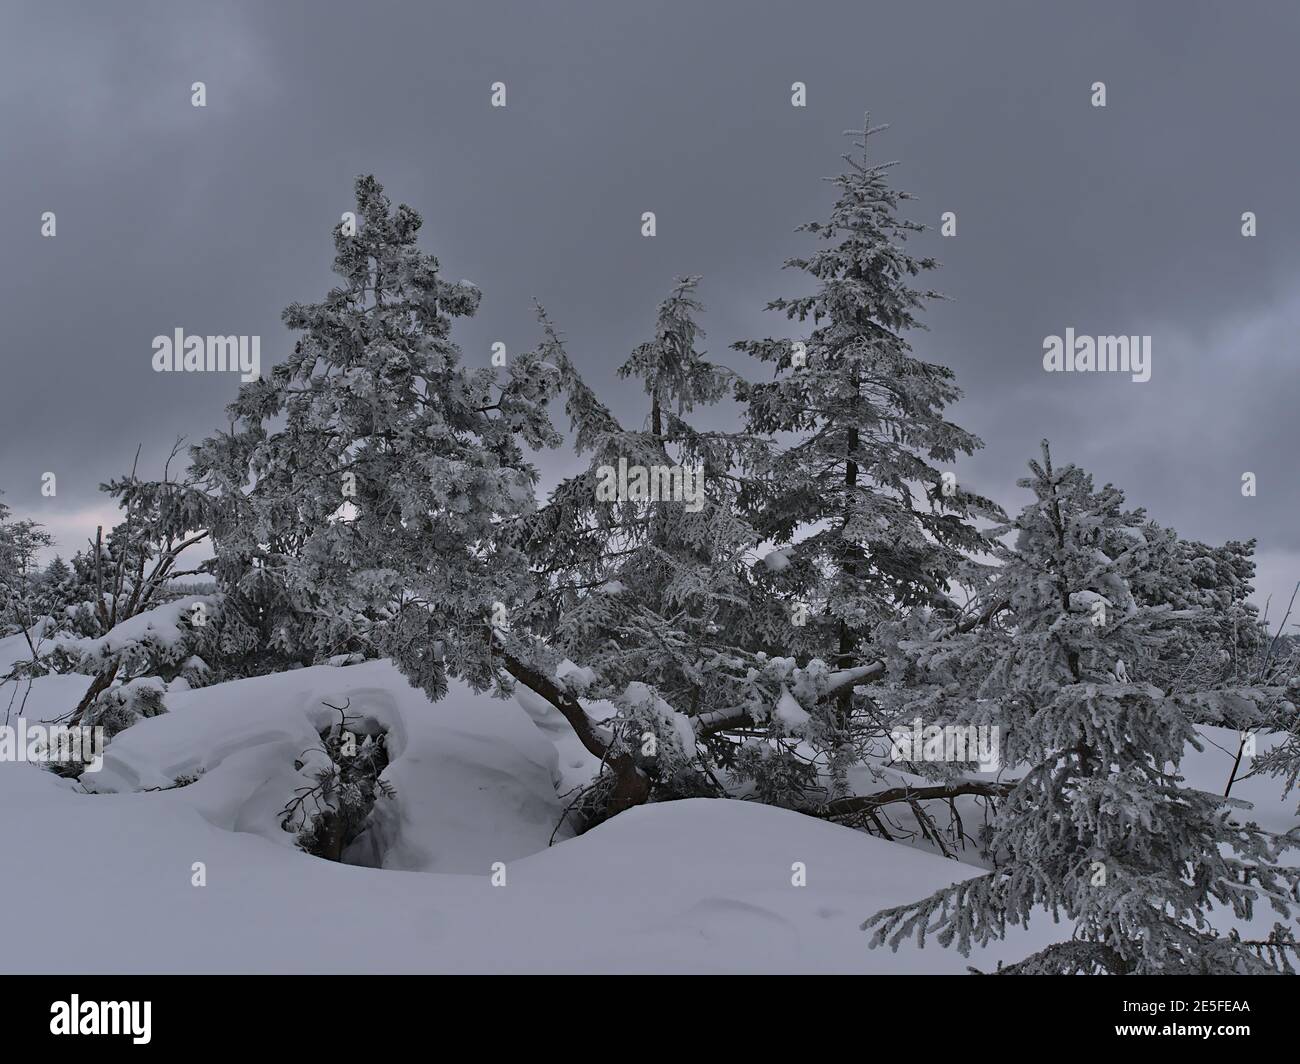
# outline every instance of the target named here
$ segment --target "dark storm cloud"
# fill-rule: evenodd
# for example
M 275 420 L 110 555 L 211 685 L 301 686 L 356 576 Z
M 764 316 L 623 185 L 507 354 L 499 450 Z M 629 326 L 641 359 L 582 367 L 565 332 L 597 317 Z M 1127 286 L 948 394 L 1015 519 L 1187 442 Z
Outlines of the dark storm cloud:
M 1285 4 L 791 3 L 175 3 L 63 4 L 9 4 L 0 36 L 2 183 L 7 226 L 0 271 L 4 330 L 0 485 L 14 509 L 47 521 L 70 551 L 95 522 L 97 482 L 125 468 L 138 441 L 155 464 L 177 434 L 199 437 L 220 426 L 235 376 L 153 374 L 150 339 L 171 331 L 261 334 L 264 365 L 290 348 L 278 311 L 291 300 L 319 298 L 331 283 L 329 229 L 350 203 L 351 178 L 369 171 L 425 216 L 424 242 L 451 276 L 470 278 L 485 290 L 481 315 L 457 333 L 468 360 L 485 359 L 495 339 L 517 352 L 537 340 L 529 301 L 540 297 L 570 340 L 573 354 L 620 414 L 636 420 L 641 401 L 613 372 L 653 325 L 654 308 L 677 274 L 701 273 L 710 352 L 754 373 L 725 349 L 735 338 L 792 333 L 763 303 L 807 285 L 779 263 L 809 247 L 791 228 L 825 213 L 844 138 L 866 108 L 893 128 L 875 141 L 922 222 L 956 211 L 958 236 L 918 238 L 946 264 L 936 282 L 953 300 L 932 308 L 917 353 L 953 366 L 968 396 L 953 414 L 988 445 L 958 470 L 964 481 L 1018 507 L 1014 483 L 1041 436 L 1189 536 L 1261 539 L 1262 589 L 1277 592 L 1300 573 L 1294 466 L 1295 334 L 1300 322 L 1295 56 L 1300 12 Z M 1152 380 L 1043 373 L 1042 339 L 1072 326 L 1080 333 L 1152 335 Z M 507 83 L 509 107 L 488 107 L 491 82 Z M 40 238 L 39 215 L 57 212 L 58 237 Z M 1242 211 L 1258 213 L 1259 236 L 1239 236 Z M 40 497 L 41 472 L 58 473 L 58 497 Z M 789 106 L 794 80 L 808 83 L 808 108 Z M 1258 498 L 1240 497 L 1240 474 L 1258 474 Z M 191 82 L 206 82 L 208 107 L 190 107 Z M 658 236 L 639 236 L 640 214 L 656 211 Z M 1106 82 L 1108 107 L 1089 106 L 1090 84 Z M 552 477 L 572 459 L 556 454 L 543 462 Z

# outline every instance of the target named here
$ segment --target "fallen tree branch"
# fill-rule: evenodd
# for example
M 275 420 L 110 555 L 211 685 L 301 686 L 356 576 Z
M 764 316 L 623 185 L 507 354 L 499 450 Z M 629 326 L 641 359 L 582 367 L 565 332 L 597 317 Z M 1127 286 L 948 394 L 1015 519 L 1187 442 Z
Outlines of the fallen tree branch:
M 1017 784 L 1009 782 L 962 781 L 957 783 L 923 787 L 903 786 L 889 789 L 869 795 L 851 796 L 834 800 L 813 811 L 812 815 L 827 819 L 873 811 L 881 806 L 898 802 L 911 802 L 928 799 L 949 799 L 963 795 L 974 795 L 988 797 L 1006 797 Z

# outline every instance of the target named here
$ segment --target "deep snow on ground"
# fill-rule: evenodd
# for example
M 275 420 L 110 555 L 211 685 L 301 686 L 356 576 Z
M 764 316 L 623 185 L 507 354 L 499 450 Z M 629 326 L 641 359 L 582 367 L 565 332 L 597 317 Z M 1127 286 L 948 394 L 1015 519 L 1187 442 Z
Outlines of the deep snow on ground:
M 296 789 L 311 785 L 310 771 L 295 772 L 294 761 L 319 745 L 319 731 L 340 720 L 336 705 L 358 719 L 352 730 L 385 729 L 391 762 L 385 774 L 396 790 L 395 800 L 378 802 L 375 826 L 350 861 L 400 870 L 469 873 L 543 849 L 563 812 L 554 787 L 556 751 L 514 702 L 476 695 L 462 688 L 435 706 L 385 661 L 342 668 L 322 666 L 166 695 L 169 713 L 134 724 L 108 744 L 103 770 L 83 777 L 92 790 L 126 792 L 169 785 L 179 776 L 203 773 L 191 786 L 160 794 L 158 798 L 192 807 L 211 823 L 227 830 L 252 833 L 289 848 L 295 836 L 280 827 L 281 811 Z
M 986 971 L 1069 935 L 1046 917 L 970 960 L 937 945 L 870 950 L 860 921 L 879 909 L 923 896 L 980 869 L 802 815 L 746 802 L 699 799 L 637 808 L 575 839 L 562 832 L 547 846 L 565 804 L 560 795 L 592 773 L 593 762 L 535 699 L 498 700 L 455 686 L 442 702 L 432 704 L 385 661 L 339 668 L 322 666 L 166 695 L 169 713 L 139 722 L 109 743 L 102 772 L 82 777 L 95 794 L 30 764 L 0 762 L 0 905 L 9 925 L 0 941 L 0 970 L 114 972 L 961 972 L 971 963 Z M 374 825 L 340 865 L 304 854 L 280 826 L 280 809 L 310 778 L 293 765 L 337 716 L 325 701 L 388 731 L 395 799 L 380 799 Z M 52 676 L 36 681 L 25 710 L 33 721 L 64 714 L 84 689 L 87 677 Z M 1261 821 L 1280 829 L 1294 824 L 1294 801 L 1280 802 L 1275 780 L 1248 780 L 1239 793 L 1263 799 Z M 1231 757 L 1210 747 L 1189 761 L 1194 784 L 1221 790 Z M 174 789 L 148 791 L 197 772 L 198 782 Z M 493 862 L 505 864 L 505 886 L 492 885 Z M 191 885 L 196 861 L 205 867 L 206 886 Z M 806 887 L 792 884 L 796 862 L 806 869 Z M 1213 738 L 1226 748 L 1236 739 L 1224 732 Z

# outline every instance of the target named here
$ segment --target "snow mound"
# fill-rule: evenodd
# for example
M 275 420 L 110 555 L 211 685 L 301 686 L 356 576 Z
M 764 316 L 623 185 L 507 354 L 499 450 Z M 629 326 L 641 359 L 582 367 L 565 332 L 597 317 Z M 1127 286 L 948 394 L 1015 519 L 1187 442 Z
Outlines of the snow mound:
M 312 785 L 309 753 L 319 746 L 319 733 L 341 719 L 335 707 L 346 707 L 351 730 L 360 735 L 386 731 L 390 762 L 383 775 L 396 789 L 396 798 L 378 800 L 369 827 L 345 857 L 351 862 L 406 871 L 478 871 L 486 861 L 519 857 L 545 847 L 563 812 L 555 790 L 557 753 L 513 702 L 476 696 L 459 685 L 437 704 L 411 687 L 389 662 L 372 662 L 343 669 L 321 666 L 167 695 L 168 713 L 141 722 L 119 734 L 107 748 L 103 770 L 83 779 L 97 793 L 121 793 L 172 787 L 178 778 L 198 776 L 197 782 L 158 795 L 157 801 L 184 804 L 219 829 L 255 834 L 284 847 L 293 847 L 294 835 L 280 827 L 282 811 L 298 789 Z M 308 761 L 300 771 L 294 761 Z

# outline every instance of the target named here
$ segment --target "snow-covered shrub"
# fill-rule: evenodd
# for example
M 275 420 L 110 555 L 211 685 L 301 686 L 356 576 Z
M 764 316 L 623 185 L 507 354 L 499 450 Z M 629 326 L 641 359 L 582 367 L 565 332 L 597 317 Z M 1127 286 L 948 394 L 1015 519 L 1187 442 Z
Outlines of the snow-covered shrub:
M 156 716 L 167 711 L 164 701 L 166 685 L 157 677 L 141 677 L 113 687 L 104 692 L 86 709 L 81 722 L 83 726 L 104 728 L 105 739 L 109 739 L 142 719 Z
M 114 680 L 125 681 L 144 676 L 155 676 L 167 681 L 184 674 L 192 686 L 198 686 L 207 670 L 204 652 L 211 653 L 222 610 L 220 596 L 187 596 L 157 606 L 121 622 L 103 634 L 95 637 L 63 636 L 54 639 L 54 651 L 65 670 L 97 674 L 113 673 Z
M 385 733 L 381 731 L 359 737 L 351 728 L 356 726 L 356 719 L 345 716 L 346 707 L 329 707 L 338 710 L 341 719 L 322 732 L 320 746 L 314 750 L 304 752 L 296 767 L 311 771 L 313 786 L 300 789 L 282 811 L 281 827 L 296 833 L 298 845 L 308 853 L 334 861 L 342 861 L 346 848 L 365 830 L 370 813 L 379 797 L 394 798 L 395 789 L 380 777 L 389 762 Z

